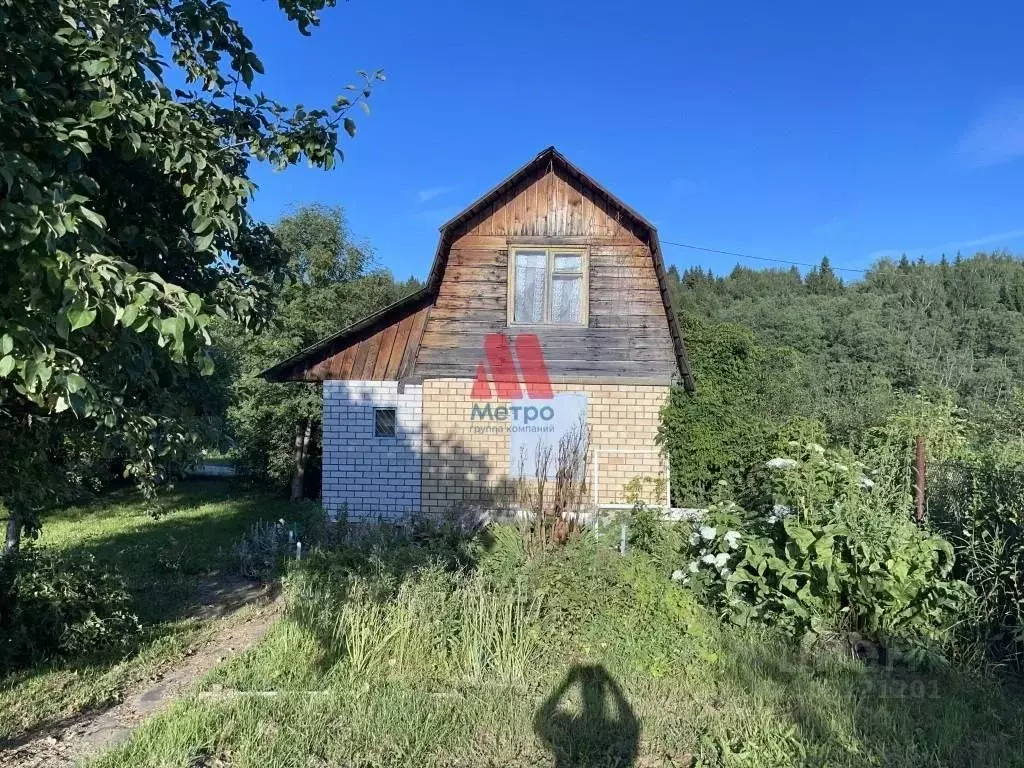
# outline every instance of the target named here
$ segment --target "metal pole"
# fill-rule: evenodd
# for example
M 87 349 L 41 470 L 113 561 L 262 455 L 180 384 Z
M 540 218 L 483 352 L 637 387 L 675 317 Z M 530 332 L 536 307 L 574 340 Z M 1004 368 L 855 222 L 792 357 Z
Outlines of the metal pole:
M 915 445 L 916 457 L 916 470 L 915 474 L 916 482 L 916 521 L 919 525 L 923 523 L 925 512 L 926 466 L 925 457 L 925 441 L 924 437 L 920 435 L 916 437 Z
M 666 512 L 671 509 L 672 505 L 671 498 L 671 459 L 670 455 L 666 453 L 666 482 L 665 486 L 666 498 Z
M 627 526 L 624 522 L 621 526 L 620 539 L 620 554 L 623 555 L 626 553 L 627 543 Z

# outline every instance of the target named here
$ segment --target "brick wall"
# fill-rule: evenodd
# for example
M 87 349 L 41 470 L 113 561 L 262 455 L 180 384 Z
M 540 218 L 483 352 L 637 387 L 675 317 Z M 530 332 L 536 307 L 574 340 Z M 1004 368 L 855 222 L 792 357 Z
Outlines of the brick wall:
M 331 516 L 336 516 L 345 504 L 351 520 L 372 521 L 381 518 L 397 518 L 421 508 L 422 386 L 406 386 L 400 394 L 397 382 L 327 380 L 323 386 L 324 409 L 323 420 L 323 467 L 322 494 L 324 507 Z M 378 407 L 395 407 L 397 417 L 395 438 L 375 437 L 374 409 Z
M 668 398 L 670 387 L 654 385 L 613 385 L 603 384 L 578 387 L 555 384 L 555 390 L 579 390 L 588 394 L 588 422 L 591 427 L 592 466 L 596 463 L 600 504 L 627 504 L 626 485 L 637 478 L 651 478 L 642 489 L 642 498 L 649 503 L 665 504 L 666 500 L 667 462 L 657 442 L 661 410 Z
M 422 505 L 425 512 L 440 513 L 457 506 L 484 506 L 507 499 L 509 492 L 509 434 L 500 429 L 490 430 L 487 424 L 470 420 L 472 382 L 467 379 L 428 379 L 423 384 L 423 422 Z M 645 485 L 642 496 L 649 502 L 664 503 L 667 464 L 657 445 L 656 436 L 660 422 L 660 411 L 668 396 L 668 386 L 616 384 L 554 384 L 555 392 L 581 392 L 587 395 L 588 423 L 591 429 L 591 467 L 587 475 L 592 483 L 596 463 L 600 504 L 627 504 L 626 484 L 638 477 L 650 477 L 654 482 Z M 508 405 L 492 401 L 493 406 Z M 592 486 L 587 497 L 593 498 Z
M 332 516 L 346 504 L 350 519 L 367 521 L 400 517 L 415 511 L 439 514 L 461 507 L 489 507 L 507 504 L 513 492 L 510 479 L 509 435 L 502 425 L 471 421 L 470 379 L 430 379 L 399 392 L 397 382 L 329 381 L 324 382 L 323 504 Z M 581 392 L 587 395 L 587 420 L 591 430 L 591 446 L 588 499 L 594 499 L 593 482 L 596 468 L 600 504 L 627 504 L 626 484 L 642 476 L 654 480 L 643 487 L 642 496 L 650 503 L 664 503 L 667 464 L 656 443 L 661 408 L 668 397 L 668 386 L 596 384 L 578 385 L 555 383 L 555 392 Z M 374 436 L 374 410 L 377 406 L 397 408 L 396 438 L 379 438 Z M 510 404 L 492 401 L 492 407 Z

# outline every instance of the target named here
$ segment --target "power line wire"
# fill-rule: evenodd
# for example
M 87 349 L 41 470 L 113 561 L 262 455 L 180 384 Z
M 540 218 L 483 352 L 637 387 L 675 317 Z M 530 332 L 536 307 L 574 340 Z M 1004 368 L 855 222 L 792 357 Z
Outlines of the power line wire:
M 818 268 L 821 264 L 816 264 L 752 255 L 724 250 L 665 240 L 660 240 L 661 243 L 694 250 L 736 257 L 740 258 L 757 260 L 811 268 Z M 870 271 L 866 269 L 839 267 L 831 265 L 833 271 L 853 272 L 854 273 L 865 274 Z

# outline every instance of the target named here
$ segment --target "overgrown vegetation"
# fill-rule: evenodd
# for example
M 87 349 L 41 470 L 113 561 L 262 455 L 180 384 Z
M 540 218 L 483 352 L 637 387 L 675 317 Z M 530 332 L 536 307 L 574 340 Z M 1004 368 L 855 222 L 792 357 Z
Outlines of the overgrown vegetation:
M 669 272 L 699 385 L 695 397 L 676 393 L 666 414 L 664 438 L 673 458 L 672 489 L 680 504 L 712 502 L 719 479 L 728 482 L 731 494 L 743 502 L 754 489 L 746 474 L 777 454 L 780 435 L 795 418 L 818 421 L 835 443 L 862 453 L 877 432 L 898 425 L 909 449 L 916 433 L 926 435 L 930 461 L 949 459 L 950 437 L 961 441 L 959 448 L 983 454 L 996 444 L 1004 461 L 1021 461 L 1020 417 L 1024 382 L 1024 306 L 1021 302 L 1024 262 L 1000 253 L 929 263 L 879 261 L 862 279 L 844 285 L 826 262 L 805 276 L 794 270 L 736 268 L 726 277 L 717 277 L 699 268 Z M 959 417 L 960 431 L 955 433 L 950 417 Z
M 744 627 L 754 620 L 782 629 L 808 642 L 837 639 L 851 649 L 865 640 L 883 653 L 898 652 L 917 662 L 943 662 L 945 649 L 954 644 L 954 630 L 968 615 L 976 597 L 971 587 L 953 575 L 954 549 L 945 539 L 914 526 L 908 505 L 890 505 L 883 488 L 868 477 L 865 467 L 818 444 L 791 444 L 795 457 L 777 457 L 767 464 L 776 477 L 773 506 L 752 513 L 728 502 L 717 504 L 697 526 L 691 537 L 691 558 L 683 575 L 709 603 L 719 608 L 732 622 Z
M 997 458 L 982 457 L 973 461 L 938 466 L 932 476 L 933 500 L 929 510 L 934 526 L 956 547 L 957 559 L 955 573 L 973 587 L 975 597 L 968 612 L 967 630 L 976 644 L 988 657 L 1024 670 L 1024 518 L 1024 469 L 1014 465 L 1009 467 Z
M 221 480 L 188 483 L 162 497 L 166 513 L 154 519 L 146 501 L 135 493 L 120 492 L 86 506 L 69 508 L 46 516 L 39 542 L 21 552 L 26 561 L 15 568 L 0 558 L 0 643 L 3 647 L 4 676 L 0 680 L 0 742 L 88 710 L 117 702 L 127 688 L 157 676 L 207 637 L 214 622 L 207 616 L 194 615 L 202 602 L 214 599 L 212 586 L 236 580 L 233 548 L 253 522 L 283 517 L 309 531 L 319 509 L 314 505 L 294 505 L 266 495 L 247 492 Z
M 1024 625 L 1021 614 L 1020 474 L 1024 461 L 1019 423 L 1024 362 L 1011 340 L 1024 337 L 1024 315 L 1017 295 L 1024 276 L 1023 263 L 1002 253 L 936 263 L 880 262 L 860 281 L 844 286 L 824 262 L 804 278 L 794 271 L 736 269 L 726 279 L 689 269 L 675 285 L 698 374 L 698 395 L 673 394 L 661 436 L 671 455 L 676 502 L 708 505 L 744 538 L 731 552 L 694 550 L 696 571 L 688 576 L 720 610 L 743 622 L 752 618 L 788 626 L 794 631 L 859 633 L 885 646 L 901 639 L 922 654 L 956 658 L 977 669 L 987 662 L 1024 668 Z M 928 466 L 927 517 L 922 530 L 913 525 L 914 445 L 922 437 Z
M 1012 765 L 1024 745 L 1024 704 L 995 684 L 947 670 L 937 674 L 857 662 L 845 648 L 823 646 L 802 650 L 777 631 L 757 626 L 723 628 L 688 589 L 669 578 L 671 565 L 637 548 L 620 557 L 613 542 L 597 542 L 592 529 L 571 536 L 565 545 L 528 552 L 517 527 L 496 526 L 451 550 L 450 539 L 421 529 L 415 541 L 382 530 L 342 547 L 324 550 L 287 574 L 288 613 L 259 647 L 219 668 L 203 685 L 203 692 L 143 726 L 128 745 L 100 760 L 102 766 L 226 763 L 281 766 L 307 763 L 428 766 L 467 765 L 568 765 L 837 766 Z M 661 552 L 680 552 L 677 532 L 663 529 L 652 547 Z
M 108 651 L 127 650 L 133 645 L 141 629 L 137 617 L 130 611 L 130 599 L 123 580 L 114 573 L 98 568 L 94 557 L 88 555 L 66 556 L 33 547 L 0 559 L 0 676 L 32 664 Z

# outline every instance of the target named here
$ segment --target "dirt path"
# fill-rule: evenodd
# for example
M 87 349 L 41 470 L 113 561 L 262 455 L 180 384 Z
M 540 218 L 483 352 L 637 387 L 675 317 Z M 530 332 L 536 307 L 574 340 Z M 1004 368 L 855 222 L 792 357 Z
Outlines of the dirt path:
M 159 680 L 127 691 L 122 702 L 106 710 L 86 714 L 61 729 L 37 734 L 27 741 L 0 753 L 0 768 L 66 768 L 125 742 L 142 721 L 166 707 L 219 663 L 254 646 L 279 616 L 282 603 L 275 591 L 246 581 L 231 580 L 226 582 L 210 581 L 201 587 L 195 614 L 216 621 L 213 638 L 164 674 Z

